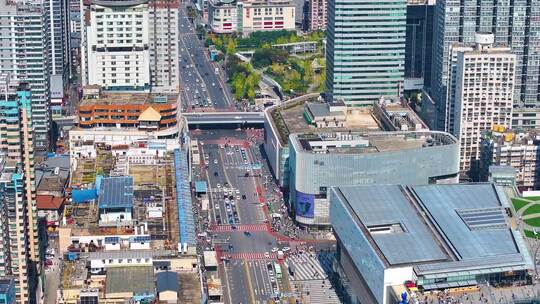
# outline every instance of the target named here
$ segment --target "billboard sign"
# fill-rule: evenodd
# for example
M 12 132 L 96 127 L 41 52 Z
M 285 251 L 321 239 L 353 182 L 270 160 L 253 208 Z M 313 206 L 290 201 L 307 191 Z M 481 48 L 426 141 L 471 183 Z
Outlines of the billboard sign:
M 309 218 L 314 218 L 314 206 L 315 196 L 312 194 L 308 194 L 297 191 L 296 194 L 296 215 L 299 216 Z

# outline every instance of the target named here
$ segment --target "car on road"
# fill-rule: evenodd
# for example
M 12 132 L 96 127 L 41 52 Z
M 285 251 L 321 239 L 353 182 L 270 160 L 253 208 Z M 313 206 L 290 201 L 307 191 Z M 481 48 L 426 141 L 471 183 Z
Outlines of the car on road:
M 218 172 L 214 172 L 214 176 L 217 177 L 219 175 Z
M 291 250 L 291 248 L 289 247 L 284 247 L 283 246 L 282 251 L 286 253 L 287 252 Z
M 280 250 L 278 249 L 280 248 L 275 247 L 273 248 L 272 248 L 271 252 L 274 253 Z
M 216 186 L 218 189 L 221 188 L 221 184 L 220 186 L 219 182 Z
M 242 195 L 242 199 L 245 200 L 246 199 L 246 195 L 244 195 L 246 194 Z
M 251 233 L 248 231 L 244 231 L 244 235 L 249 237 L 250 235 L 251 237 Z
M 270 258 L 270 256 L 269 252 L 265 252 L 264 254 L 265 258 Z
M 215 205 L 215 209 L 218 210 L 219 210 L 219 204 L 216 203 Z
M 214 159 L 214 164 L 218 164 L 218 160 L 216 159 Z

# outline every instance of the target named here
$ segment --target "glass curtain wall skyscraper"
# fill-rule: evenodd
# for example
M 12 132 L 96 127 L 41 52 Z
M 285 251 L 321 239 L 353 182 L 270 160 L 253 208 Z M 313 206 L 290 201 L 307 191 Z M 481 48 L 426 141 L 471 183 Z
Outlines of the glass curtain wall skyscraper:
M 508 46 L 516 56 L 516 71 L 514 101 L 515 106 L 540 106 L 540 85 L 539 81 L 540 53 L 540 0 L 441 0 L 436 3 L 434 27 L 434 32 L 431 94 L 437 105 L 437 129 L 444 129 L 448 118 L 446 108 L 448 106 L 450 90 L 452 86 L 451 77 L 452 45 L 459 43 L 464 44 L 473 44 L 475 39 L 475 33 L 480 32 L 494 33 L 495 45 L 501 45 Z
M 326 87 L 329 99 L 335 100 L 342 98 L 348 105 L 360 105 L 371 104 L 382 96 L 397 96 L 401 94 L 404 78 L 406 16 L 407 0 L 329 0 L 328 5 L 327 45 L 326 54 L 327 63 L 326 80 Z

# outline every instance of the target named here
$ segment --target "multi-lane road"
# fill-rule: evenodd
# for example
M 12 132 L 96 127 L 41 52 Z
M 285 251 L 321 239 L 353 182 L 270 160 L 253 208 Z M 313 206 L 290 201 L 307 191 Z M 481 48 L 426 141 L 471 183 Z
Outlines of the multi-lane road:
M 269 230 L 266 218 L 262 196 L 260 169 L 262 160 L 258 157 L 257 146 L 249 143 L 246 139 L 245 133 L 232 131 L 214 131 L 212 136 L 206 131 L 201 135 L 193 135 L 199 139 L 201 153 L 204 159 L 207 182 L 209 186 L 211 210 L 213 244 L 218 250 L 225 261 L 220 266 L 220 275 L 223 281 L 224 299 L 226 303 L 265 303 L 279 292 L 286 292 L 290 288 L 282 283 L 276 274 L 277 256 L 276 250 L 287 246 L 286 242 L 280 243 Z
M 185 7 L 180 8 L 179 23 L 179 57 L 180 81 L 183 98 L 183 107 L 184 111 L 206 111 L 217 110 L 221 111 L 234 109 L 234 106 L 229 89 L 222 77 L 223 74 L 218 65 L 210 61 L 208 53 L 202 42 L 197 37 L 194 24 L 188 19 Z

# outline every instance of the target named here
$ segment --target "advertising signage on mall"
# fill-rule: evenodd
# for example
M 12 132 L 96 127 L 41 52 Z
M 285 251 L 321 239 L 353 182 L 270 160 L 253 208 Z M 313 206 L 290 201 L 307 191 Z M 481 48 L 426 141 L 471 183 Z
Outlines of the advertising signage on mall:
M 314 202 L 315 196 L 312 194 L 307 194 L 297 191 L 296 194 L 296 215 L 299 216 L 309 218 L 314 218 Z

